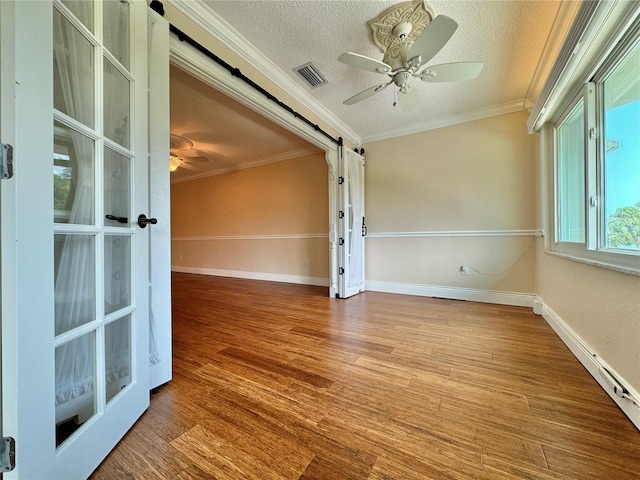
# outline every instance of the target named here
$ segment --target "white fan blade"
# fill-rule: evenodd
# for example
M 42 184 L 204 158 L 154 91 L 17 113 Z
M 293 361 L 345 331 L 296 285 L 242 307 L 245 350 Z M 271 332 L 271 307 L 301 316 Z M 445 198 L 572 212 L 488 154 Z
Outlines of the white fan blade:
M 419 98 L 418 89 L 413 84 L 410 89 L 406 93 L 402 93 L 398 92 L 398 101 L 400 108 L 404 111 L 413 111 L 418 107 L 419 103 Z
M 338 60 L 352 66 L 360 69 L 377 73 L 389 73 L 393 70 L 391 67 L 383 62 L 358 54 L 350 52 L 346 52 L 339 56 Z
M 447 82 L 471 80 L 477 77 L 480 73 L 483 67 L 483 63 L 477 62 L 459 62 L 457 63 L 451 63 L 429 66 L 420 72 L 414 75 L 426 82 Z
M 191 171 L 198 172 L 201 170 L 197 167 L 189 164 L 185 162 L 183 162 L 180 166 L 180 168 L 183 168 Z
M 186 162 L 193 163 L 208 163 L 209 159 L 207 157 L 199 156 L 183 156 L 183 158 Z
M 439 52 L 449 40 L 458 27 L 457 23 L 452 19 L 444 15 L 440 15 L 435 17 L 416 40 L 410 49 L 407 56 L 409 59 L 418 56 L 421 58 L 421 65 L 425 64 Z
M 387 87 L 391 82 L 383 83 L 370 88 L 359 93 L 351 97 L 342 103 L 346 105 L 351 105 L 361 101 L 371 96 Z

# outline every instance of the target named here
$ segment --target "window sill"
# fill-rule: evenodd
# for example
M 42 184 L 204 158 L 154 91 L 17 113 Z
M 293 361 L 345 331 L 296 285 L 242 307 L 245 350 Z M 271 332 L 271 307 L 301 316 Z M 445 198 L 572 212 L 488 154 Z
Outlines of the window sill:
M 605 268 L 626 274 L 640 276 L 640 267 L 637 268 L 615 264 L 600 260 L 587 258 L 570 254 L 553 251 L 545 249 L 545 254 L 574 261 L 596 267 Z

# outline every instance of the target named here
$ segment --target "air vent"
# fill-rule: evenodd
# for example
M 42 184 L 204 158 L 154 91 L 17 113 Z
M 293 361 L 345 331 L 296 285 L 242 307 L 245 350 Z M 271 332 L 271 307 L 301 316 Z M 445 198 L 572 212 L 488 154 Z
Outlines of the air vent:
M 328 83 L 324 77 L 313 64 L 310 62 L 295 68 L 294 69 L 295 72 L 302 77 L 311 88 L 316 88 L 325 84 Z

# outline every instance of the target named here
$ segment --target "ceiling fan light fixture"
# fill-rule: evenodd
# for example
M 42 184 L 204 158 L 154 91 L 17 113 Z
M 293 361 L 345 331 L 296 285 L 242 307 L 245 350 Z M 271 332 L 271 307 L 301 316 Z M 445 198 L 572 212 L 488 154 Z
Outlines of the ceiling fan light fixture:
M 170 154 L 169 163 L 169 168 L 170 172 L 172 172 L 182 165 L 183 161 L 183 159 L 182 158 L 172 154 Z
M 371 96 L 391 84 L 397 87 L 395 94 L 399 94 L 403 104 L 403 110 L 409 111 L 417 107 L 418 98 L 417 91 L 411 84 L 412 77 L 416 77 L 426 83 L 457 82 L 475 79 L 480 73 L 483 67 L 482 62 L 458 62 L 432 65 L 419 72 L 423 65 L 429 62 L 447 44 L 459 25 L 451 18 L 445 15 L 433 16 L 433 13 L 423 0 L 415 0 L 411 2 L 404 2 L 388 9 L 378 16 L 368 22 L 374 33 L 374 41 L 385 53 L 382 61 L 352 52 L 346 52 L 339 56 L 338 60 L 351 66 L 371 72 L 387 74 L 390 78 L 389 82 L 368 88 L 344 101 L 344 105 L 353 105 Z M 394 101 L 394 106 L 399 102 Z

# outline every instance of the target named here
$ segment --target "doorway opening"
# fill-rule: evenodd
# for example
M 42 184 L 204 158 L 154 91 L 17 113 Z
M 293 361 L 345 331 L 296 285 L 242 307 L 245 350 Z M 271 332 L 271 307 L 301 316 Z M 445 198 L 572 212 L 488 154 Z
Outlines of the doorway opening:
M 327 182 L 329 171 L 324 150 L 268 119 L 173 64 L 170 69 L 171 113 L 171 159 L 175 166 L 171 174 L 172 271 L 329 286 L 330 273 L 329 240 L 329 194 Z

